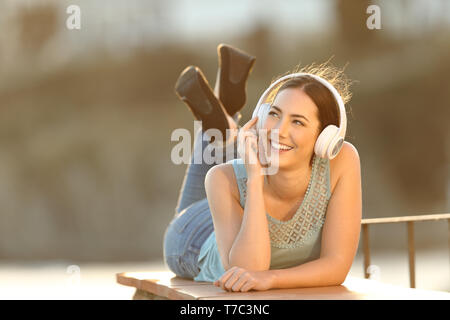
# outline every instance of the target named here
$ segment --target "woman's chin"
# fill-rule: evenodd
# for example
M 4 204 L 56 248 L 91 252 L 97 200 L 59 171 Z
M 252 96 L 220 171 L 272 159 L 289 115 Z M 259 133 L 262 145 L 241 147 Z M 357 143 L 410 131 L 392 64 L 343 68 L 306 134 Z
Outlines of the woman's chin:
M 292 163 L 295 152 L 295 149 L 287 150 L 286 151 L 277 149 L 271 148 L 269 157 L 270 161 L 269 161 L 273 166 L 276 162 L 280 168 L 285 167 Z

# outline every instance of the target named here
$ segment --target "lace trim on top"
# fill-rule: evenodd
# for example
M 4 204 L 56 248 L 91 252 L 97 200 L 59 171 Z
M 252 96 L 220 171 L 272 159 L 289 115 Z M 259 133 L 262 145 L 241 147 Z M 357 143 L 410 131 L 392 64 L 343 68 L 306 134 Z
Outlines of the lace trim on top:
M 267 213 L 271 243 L 272 246 L 278 248 L 295 248 L 304 244 L 315 232 L 320 231 L 324 223 L 328 202 L 331 196 L 329 185 L 329 164 L 327 159 L 322 159 L 314 155 L 312 170 L 310 179 L 306 193 L 299 207 L 293 217 L 287 221 L 281 221 L 272 217 Z M 237 179 L 239 188 L 241 193 L 241 206 L 244 208 L 247 194 L 247 177 L 244 164 L 241 159 L 238 165 L 238 175 Z

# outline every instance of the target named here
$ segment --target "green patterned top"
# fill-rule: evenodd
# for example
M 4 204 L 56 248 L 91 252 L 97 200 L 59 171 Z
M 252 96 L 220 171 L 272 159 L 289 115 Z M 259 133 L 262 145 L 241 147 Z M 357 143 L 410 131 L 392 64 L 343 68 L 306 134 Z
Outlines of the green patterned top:
M 324 223 L 329 200 L 331 196 L 330 181 L 329 160 L 314 155 L 311 175 L 308 187 L 303 200 L 293 217 L 287 221 L 280 221 L 267 214 L 271 243 L 271 260 L 270 269 L 281 269 L 295 266 L 320 258 L 322 228 Z M 222 266 L 215 239 L 214 231 L 203 245 L 198 260 L 201 271 L 194 280 L 201 281 L 216 281 L 225 271 Z M 247 192 L 247 173 L 242 159 L 234 159 L 229 161 L 233 166 L 240 194 L 240 204 L 244 209 Z

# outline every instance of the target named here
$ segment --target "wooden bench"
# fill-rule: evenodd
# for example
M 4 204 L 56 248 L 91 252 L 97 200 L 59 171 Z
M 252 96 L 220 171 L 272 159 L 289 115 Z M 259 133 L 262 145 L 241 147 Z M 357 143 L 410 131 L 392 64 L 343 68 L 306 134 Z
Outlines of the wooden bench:
M 372 280 L 348 277 L 342 285 L 338 286 L 308 288 L 286 289 L 275 289 L 264 291 L 253 291 L 244 293 L 238 292 L 227 292 L 209 282 L 196 282 L 192 280 L 177 277 L 171 272 L 128 272 L 116 274 L 117 283 L 127 286 L 135 287 L 136 291 L 133 297 L 134 300 L 245 300 L 362 300 L 419 300 L 426 300 L 430 299 L 437 300 L 450 300 L 450 293 L 406 288 L 385 284 Z

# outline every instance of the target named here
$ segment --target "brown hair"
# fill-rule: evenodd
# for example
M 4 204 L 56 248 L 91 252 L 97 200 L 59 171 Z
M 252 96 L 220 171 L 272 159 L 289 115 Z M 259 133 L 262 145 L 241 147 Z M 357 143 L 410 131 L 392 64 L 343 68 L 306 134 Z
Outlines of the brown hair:
M 318 108 L 319 130 L 319 135 L 326 126 L 331 125 L 339 126 L 340 120 L 339 107 L 331 91 L 320 82 L 312 77 L 306 75 L 296 78 L 290 79 L 283 83 L 270 94 L 268 100 L 273 101 L 278 93 L 283 90 L 289 88 L 297 88 L 303 91 L 311 98 Z M 352 95 L 349 88 L 352 83 L 344 74 L 345 66 L 342 70 L 330 65 L 329 60 L 322 64 L 318 65 L 314 63 L 302 68 L 298 66 L 292 71 L 288 72 L 287 74 L 300 72 L 312 74 L 320 77 L 326 80 L 333 85 L 341 96 L 345 105 L 350 100 Z M 312 165 L 313 156 L 309 164 Z M 281 76 L 271 82 L 272 83 L 281 77 Z

